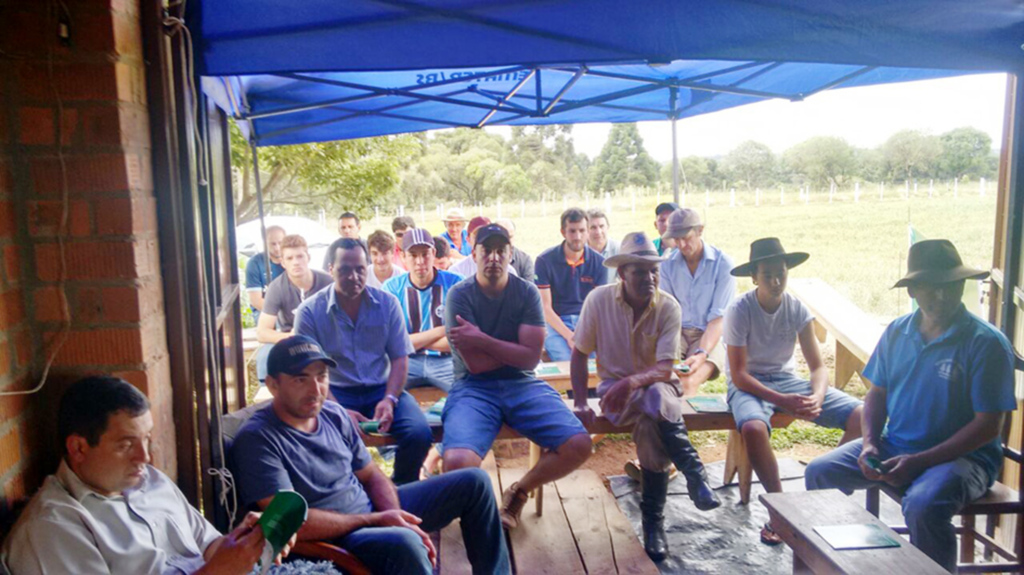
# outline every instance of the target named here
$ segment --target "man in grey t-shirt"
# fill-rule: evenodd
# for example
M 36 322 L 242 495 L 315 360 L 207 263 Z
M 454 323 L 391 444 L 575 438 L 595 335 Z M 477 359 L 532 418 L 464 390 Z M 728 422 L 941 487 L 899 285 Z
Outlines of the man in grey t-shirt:
M 751 276 L 756 288 L 735 300 L 726 312 L 724 335 L 728 358 L 728 404 L 744 441 L 752 465 L 767 493 L 781 492 L 782 488 L 777 463 L 769 442 L 771 429 L 770 417 L 778 409 L 825 427 L 845 429 L 841 444 L 860 436 L 862 403 L 829 385 L 827 368 L 822 361 L 813 328 L 813 316 L 801 302 L 785 292 L 788 270 L 806 261 L 809 256 L 805 253 L 786 253 L 777 237 L 753 241 L 750 262 L 732 269 L 732 276 Z M 795 372 L 794 348 L 797 338 L 810 372 L 810 380 L 804 379 Z M 783 542 L 768 522 L 761 531 L 761 542 L 771 545 Z
M 508 274 L 511 246 L 507 229 L 491 223 L 479 229 L 471 255 L 477 263 L 477 273 L 450 289 L 445 308 L 445 325 L 453 353 L 454 383 L 442 416 L 445 434 L 444 464 L 446 470 L 479 466 L 503 424 L 507 424 L 546 450 L 536 465 L 517 483 L 512 484 L 504 493 L 501 517 L 503 524 L 510 529 L 518 525 L 520 513 L 530 491 L 564 476 L 581 465 L 590 455 L 592 443 L 587 431 L 550 386 L 534 376 L 533 370 L 539 361 L 545 333 L 544 320 L 539 292 L 532 282 Z

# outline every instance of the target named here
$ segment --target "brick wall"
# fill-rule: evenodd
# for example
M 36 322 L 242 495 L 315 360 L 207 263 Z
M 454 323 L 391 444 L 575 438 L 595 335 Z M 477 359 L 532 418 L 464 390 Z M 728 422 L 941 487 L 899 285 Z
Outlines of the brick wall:
M 0 397 L 0 490 L 7 505 L 32 492 L 57 463 L 52 427 L 57 398 L 65 384 L 86 373 L 114 373 L 132 382 L 151 398 L 155 420 L 154 463 L 173 476 L 176 470 L 174 433 L 150 153 L 150 143 L 138 0 L 67 0 L 71 45 L 63 45 L 58 38 L 58 15 L 42 0 L 0 0 L 0 391 L 33 387 L 62 325 L 61 293 L 65 293 L 71 312 L 71 329 L 55 360 L 50 382 L 40 394 L 20 398 Z M 62 160 L 69 201 L 65 257 L 66 281 L 62 288 L 58 236 L 63 203 Z

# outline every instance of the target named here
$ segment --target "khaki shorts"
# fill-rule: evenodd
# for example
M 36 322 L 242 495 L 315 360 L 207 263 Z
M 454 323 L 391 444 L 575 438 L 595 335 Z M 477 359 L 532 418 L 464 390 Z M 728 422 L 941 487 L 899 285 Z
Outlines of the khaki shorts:
M 683 328 L 680 346 L 680 359 L 686 359 L 695 352 L 696 349 L 700 347 L 700 342 L 705 330 L 694 328 Z M 724 346 L 720 340 L 708 354 L 706 360 L 714 366 L 714 370 L 708 379 L 711 380 L 716 378 L 721 374 L 724 367 L 726 359 L 724 350 Z
M 682 421 L 682 390 L 678 381 L 655 383 L 643 389 L 634 392 L 621 413 L 616 414 L 608 413 L 603 414 L 609 421 L 618 426 L 633 425 L 633 439 L 637 449 L 637 455 L 642 468 L 659 472 L 666 471 L 672 463 L 663 445 L 657 423 L 661 421 L 678 422 Z M 597 391 L 599 396 L 603 396 L 615 382 L 607 381 L 600 384 Z

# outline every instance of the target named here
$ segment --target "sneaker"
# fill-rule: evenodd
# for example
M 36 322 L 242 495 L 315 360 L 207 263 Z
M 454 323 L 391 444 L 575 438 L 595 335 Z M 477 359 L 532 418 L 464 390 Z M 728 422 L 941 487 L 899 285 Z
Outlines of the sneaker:
M 518 527 L 522 510 L 529 497 L 528 493 L 519 489 L 518 483 L 514 483 L 503 493 L 502 500 L 502 508 L 500 512 L 500 518 L 504 528 L 510 530 L 514 529 Z

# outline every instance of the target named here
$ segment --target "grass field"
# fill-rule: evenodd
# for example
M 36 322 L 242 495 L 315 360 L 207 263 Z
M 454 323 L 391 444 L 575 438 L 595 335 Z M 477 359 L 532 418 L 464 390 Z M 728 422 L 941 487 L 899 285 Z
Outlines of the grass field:
M 809 251 L 811 260 L 793 271 L 790 277 L 820 277 L 882 323 L 910 311 L 905 291 L 889 289 L 905 269 L 908 244 L 908 222 L 927 238 L 948 238 L 956 245 L 966 263 L 987 270 L 992 264 L 996 196 L 991 182 L 983 198 L 976 183 L 959 187 L 957 198 L 946 184 L 937 184 L 930 199 L 926 183 L 910 193 L 909 201 L 903 197 L 904 187 L 886 186 L 884 199 L 879 199 L 878 187 L 872 184 L 864 185 L 858 202 L 854 202 L 852 188 L 837 192 L 830 203 L 828 191 L 812 192 L 806 204 L 793 189 L 786 189 L 785 203 L 781 205 L 779 190 L 762 191 L 758 206 L 753 192 L 736 192 L 736 206 L 731 208 L 729 192 L 711 192 L 709 206 L 705 202 L 705 193 L 691 194 L 685 204 L 701 211 L 706 225 L 705 240 L 723 249 L 738 264 L 748 259 L 750 241 L 764 236 L 778 236 L 789 251 Z M 561 202 L 525 204 L 525 218 L 520 203 L 502 205 L 502 215 L 513 218 L 517 225 L 516 244 L 534 256 L 560 241 L 558 216 L 563 208 Z M 611 198 L 611 237 L 620 238 L 629 232 L 643 230 L 653 233 L 654 209 L 660 198 L 655 194 L 634 198 L 627 193 Z M 444 228 L 433 206 L 425 206 L 426 223 L 421 222 L 419 204 L 407 206 L 405 211 L 433 233 L 440 233 Z M 483 216 L 497 217 L 497 205 L 483 207 Z M 606 208 L 605 198 L 589 200 L 591 207 Z M 747 279 L 738 282 L 741 293 L 753 287 Z M 376 228 L 372 219 L 363 225 L 366 234 Z M 380 215 L 381 227 L 389 227 L 390 216 Z M 478 209 L 466 207 L 467 216 L 477 216 Z M 659 201 L 669 201 L 672 194 L 663 192 Z M 586 201 L 576 201 L 575 206 L 586 207 Z

